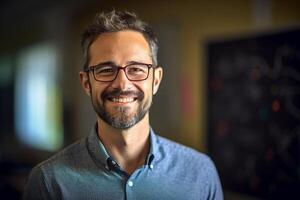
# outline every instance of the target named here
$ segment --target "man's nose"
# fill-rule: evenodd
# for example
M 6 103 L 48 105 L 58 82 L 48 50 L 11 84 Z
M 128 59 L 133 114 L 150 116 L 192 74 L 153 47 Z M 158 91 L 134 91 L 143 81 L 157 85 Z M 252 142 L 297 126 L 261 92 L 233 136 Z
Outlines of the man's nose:
M 112 86 L 114 88 L 118 88 L 124 90 L 128 89 L 130 88 L 132 83 L 131 82 L 127 77 L 125 73 L 125 70 L 121 69 L 118 72 L 116 79 L 113 81 Z

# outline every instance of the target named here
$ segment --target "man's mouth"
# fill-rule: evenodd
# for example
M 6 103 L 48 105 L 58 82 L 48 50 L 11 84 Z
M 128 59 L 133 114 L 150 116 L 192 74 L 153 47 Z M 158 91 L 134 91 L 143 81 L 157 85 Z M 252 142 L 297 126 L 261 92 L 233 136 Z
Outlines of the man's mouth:
M 130 103 L 135 101 L 136 99 L 137 101 L 137 98 L 131 97 L 111 97 L 113 98 L 108 98 L 109 101 L 119 103 Z
M 117 89 L 116 89 L 112 91 L 104 91 L 101 96 L 103 102 L 106 101 L 115 103 L 120 104 L 126 104 L 133 103 L 136 101 L 142 101 L 144 97 L 144 95 L 142 92 L 138 91 L 121 91 Z

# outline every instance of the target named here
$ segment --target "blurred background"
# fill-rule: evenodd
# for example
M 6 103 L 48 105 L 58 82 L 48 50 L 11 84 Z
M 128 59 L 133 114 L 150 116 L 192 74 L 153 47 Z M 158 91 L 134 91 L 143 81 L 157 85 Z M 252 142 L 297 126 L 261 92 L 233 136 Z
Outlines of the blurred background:
M 39 0 L 18 1 L 14 0 L 2 0 L 0 4 L 0 122 L 0 190 L 1 198 L 20 199 L 25 179 L 33 166 L 82 137 L 86 136 L 95 122 L 95 116 L 88 98 L 81 89 L 78 73 L 82 67 L 82 60 L 80 46 L 80 34 L 98 11 L 108 11 L 112 9 L 133 11 L 152 26 L 158 35 L 160 46 L 158 58 L 159 63 L 164 69 L 164 77 L 159 93 L 155 97 L 150 116 L 152 126 L 158 134 L 206 153 L 213 159 L 219 172 L 226 199 L 236 199 L 245 200 L 299 198 L 300 178 L 300 42 L 300 2 L 296 0 L 253 0 L 177 1 L 97 0 L 67 0 L 63 1 Z

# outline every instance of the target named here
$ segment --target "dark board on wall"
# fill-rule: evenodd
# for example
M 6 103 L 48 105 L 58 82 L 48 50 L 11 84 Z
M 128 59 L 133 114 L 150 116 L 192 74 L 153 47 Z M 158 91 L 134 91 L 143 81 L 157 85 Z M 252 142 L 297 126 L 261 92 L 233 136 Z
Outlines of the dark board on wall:
M 291 197 L 300 197 L 300 29 L 266 34 L 258 36 L 207 43 L 208 61 L 208 87 L 209 151 L 219 171 L 222 183 L 225 189 L 258 197 L 264 199 L 285 199 Z

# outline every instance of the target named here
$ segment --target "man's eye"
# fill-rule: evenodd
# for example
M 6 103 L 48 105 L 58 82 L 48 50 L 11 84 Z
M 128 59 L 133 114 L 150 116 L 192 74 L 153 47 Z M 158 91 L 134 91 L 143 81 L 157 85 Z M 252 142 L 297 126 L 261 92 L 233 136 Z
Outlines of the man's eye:
M 148 68 L 140 67 L 133 67 L 135 66 L 131 67 L 128 69 L 129 74 L 130 73 L 145 73 L 147 69 Z
M 96 67 L 95 72 L 97 74 L 107 74 L 114 73 L 114 69 L 111 67 L 102 67 L 97 69 Z
M 138 72 L 143 71 L 143 69 L 139 68 L 135 67 L 137 68 L 131 68 L 131 71 Z

